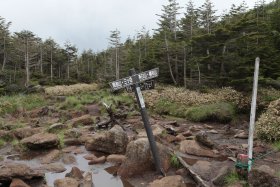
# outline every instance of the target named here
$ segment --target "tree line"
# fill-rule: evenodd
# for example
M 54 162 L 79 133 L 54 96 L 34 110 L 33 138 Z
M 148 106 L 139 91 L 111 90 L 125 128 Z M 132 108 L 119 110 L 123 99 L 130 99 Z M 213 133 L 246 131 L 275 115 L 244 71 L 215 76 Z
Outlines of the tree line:
M 156 67 L 160 67 L 160 74 L 159 81 L 165 83 L 192 88 L 199 86 L 233 86 L 240 89 L 247 89 L 251 86 L 254 64 L 254 60 L 258 55 L 261 59 L 260 72 L 260 83 L 266 86 L 280 87 L 280 0 L 276 0 L 268 4 L 263 0 L 257 1 L 254 8 L 249 10 L 245 2 L 238 5 L 232 5 L 229 11 L 224 11 L 219 17 L 211 0 L 206 0 L 202 6 L 196 7 L 191 0 L 183 8 L 174 0 L 168 0 L 167 4 L 162 6 L 161 12 L 158 16 L 158 28 L 152 32 L 143 27 L 132 37 L 127 38 L 121 43 L 121 33 L 118 29 L 111 31 L 109 38 L 110 47 L 100 52 L 94 52 L 90 49 L 78 54 L 78 48 L 67 41 L 62 48 L 51 38 L 43 40 L 30 31 L 25 30 L 18 33 L 10 33 L 9 28 L 11 23 L 0 17 L 0 59 L 2 63 L 0 75 L 0 86 L 14 84 L 28 86 L 32 84 L 69 84 L 77 82 L 90 82 L 95 81 L 106 82 L 127 76 L 129 68 L 136 68 L 139 72 Z

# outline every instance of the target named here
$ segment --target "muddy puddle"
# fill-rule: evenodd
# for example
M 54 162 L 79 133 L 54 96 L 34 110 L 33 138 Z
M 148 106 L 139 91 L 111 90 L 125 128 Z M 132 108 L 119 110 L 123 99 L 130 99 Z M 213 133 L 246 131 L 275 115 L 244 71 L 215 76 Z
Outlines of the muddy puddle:
M 73 166 L 79 167 L 78 168 L 82 171 L 86 173 L 86 172 L 90 172 L 92 173 L 93 183 L 94 187 L 102 187 L 106 186 L 119 187 L 130 187 L 133 185 L 130 185 L 127 181 L 122 179 L 118 176 L 111 174 L 109 174 L 113 172 L 110 172 L 110 168 L 114 168 L 112 164 L 107 162 L 103 164 L 89 165 L 88 166 L 88 162 L 89 161 L 84 158 L 85 155 L 90 154 L 89 152 L 85 151 L 84 147 L 80 147 L 84 150 L 84 153 L 80 154 L 70 154 L 77 160 L 72 164 L 64 164 L 66 171 L 59 173 L 47 172 L 44 177 L 47 185 L 50 186 L 54 186 L 54 181 L 57 179 L 61 179 L 65 178 L 65 174 L 70 172 Z M 33 168 L 37 168 L 40 164 L 40 156 L 36 155 L 27 155 L 29 156 L 24 155 L 23 157 L 17 154 L 13 155 L 11 155 L 4 157 L 4 162 L 10 162 L 23 163 Z M 56 161 L 56 163 L 63 163 L 61 158 L 60 160 Z

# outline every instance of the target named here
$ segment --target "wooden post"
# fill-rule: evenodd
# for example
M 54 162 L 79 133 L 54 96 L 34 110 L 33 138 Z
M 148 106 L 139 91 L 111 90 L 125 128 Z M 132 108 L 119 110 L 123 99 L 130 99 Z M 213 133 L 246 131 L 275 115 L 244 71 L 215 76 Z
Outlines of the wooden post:
M 258 81 L 259 67 L 260 59 L 258 56 L 255 61 L 254 81 L 253 86 L 252 102 L 251 104 L 250 121 L 249 133 L 248 146 L 248 156 L 249 160 L 248 161 L 248 172 L 252 171 L 251 170 L 252 159 L 253 153 L 253 138 L 255 125 L 255 121 L 256 105 L 257 95 Z

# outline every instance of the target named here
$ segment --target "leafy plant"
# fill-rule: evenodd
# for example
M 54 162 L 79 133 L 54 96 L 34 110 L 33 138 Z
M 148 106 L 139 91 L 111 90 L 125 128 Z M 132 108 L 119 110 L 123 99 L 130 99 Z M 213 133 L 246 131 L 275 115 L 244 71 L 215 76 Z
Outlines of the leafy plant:
M 0 148 L 4 146 L 6 143 L 3 139 L 0 139 Z
M 238 174 L 236 172 L 232 172 L 227 176 L 225 178 L 225 183 L 228 185 L 232 185 L 240 181 Z
M 171 156 L 170 161 L 172 166 L 176 168 L 182 167 L 181 166 L 181 164 L 176 154 L 174 152 Z

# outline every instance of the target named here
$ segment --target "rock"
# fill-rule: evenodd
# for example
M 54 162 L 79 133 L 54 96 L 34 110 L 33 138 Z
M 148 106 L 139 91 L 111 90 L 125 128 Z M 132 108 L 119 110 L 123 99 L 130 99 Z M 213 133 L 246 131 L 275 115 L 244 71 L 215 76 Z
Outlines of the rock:
M 31 187 L 25 183 L 25 182 L 20 179 L 16 178 L 15 178 L 13 179 L 12 180 L 12 181 L 10 185 L 10 187 Z
M 62 163 L 52 163 L 50 164 L 44 164 L 37 168 L 36 170 L 37 170 L 41 171 L 45 173 L 46 172 L 61 173 L 65 171 L 66 171 L 66 169 Z
M 90 160 L 98 158 L 93 154 L 89 154 L 91 155 L 85 155 L 83 158 L 87 159 L 85 160 Z
M 91 104 L 93 105 L 89 105 L 85 106 L 85 109 L 86 113 L 87 113 L 92 116 L 100 116 L 101 115 L 101 111 L 99 105 L 95 104 Z
M 32 118 L 36 118 L 44 116 L 48 114 L 49 110 L 48 106 L 44 106 L 46 107 L 38 108 L 37 108 L 28 112 L 28 116 Z
M 41 160 L 41 164 L 48 164 L 55 161 L 55 160 L 59 159 L 60 155 L 60 151 L 56 149 L 51 151 L 46 155 L 44 156 L 39 160 Z
M 245 132 L 245 131 L 241 131 L 243 132 L 240 132 L 235 135 L 234 134 L 234 138 L 244 139 L 248 139 L 248 133 Z
M 175 174 L 178 175 L 185 176 L 189 173 L 185 168 L 181 168 L 181 169 L 176 170 Z
M 75 179 L 66 177 L 67 178 L 62 179 L 58 179 L 54 181 L 54 187 L 77 187 L 79 186 L 79 182 Z
M 29 127 L 25 127 L 23 128 L 19 128 L 14 131 L 14 134 L 16 138 L 21 139 L 29 137 L 35 134 L 42 133 L 44 129 L 42 127 L 34 128 Z
M 189 130 L 192 132 L 196 132 L 201 130 L 204 128 L 202 126 L 198 125 L 193 125 L 191 126 L 190 126 Z
M 64 134 L 65 134 L 65 138 L 78 138 L 82 135 L 81 131 L 77 128 L 74 128 L 66 130 Z
M 94 122 L 90 115 L 83 115 L 83 116 L 75 118 L 71 120 L 66 122 L 66 124 L 68 124 L 72 126 L 73 127 L 78 127 L 80 125 L 86 126 L 87 125 L 92 125 Z
M 191 166 L 191 169 L 197 173 L 201 178 L 205 180 L 207 179 L 211 179 L 211 172 L 212 174 L 211 167 L 211 163 L 208 161 L 200 160 L 195 163 L 195 164 Z
M 98 133 L 93 135 L 92 138 L 87 140 L 85 144 L 86 149 L 89 151 L 93 151 L 93 150 L 111 154 L 120 153 L 124 153 L 126 149 L 126 147 L 128 143 L 128 138 L 126 133 L 119 125 L 115 125 L 114 127 L 104 133 Z
M 248 182 L 250 186 L 257 187 L 279 187 L 280 185 L 280 178 L 276 177 L 275 174 L 275 170 L 266 165 L 263 165 L 255 169 L 252 169 L 250 173 L 249 172 Z
M 88 162 L 89 165 L 100 164 L 101 164 L 105 163 L 106 159 L 106 157 L 104 156 L 98 158 L 94 158 Z
M 188 131 L 183 132 L 182 135 L 186 137 L 192 136 L 192 132 L 188 130 Z
M 186 139 L 185 136 L 184 136 L 181 134 L 180 134 L 176 136 L 175 141 L 181 142 L 182 141 Z
M 223 167 L 219 170 L 219 171 L 217 175 L 212 181 L 213 184 L 219 186 L 225 186 L 226 182 L 225 184 L 225 180 L 226 176 L 227 176 L 234 171 L 234 169 L 229 167 L 230 166 L 225 166 Z
M 122 176 L 123 177 L 130 177 L 138 174 L 142 174 L 143 172 L 152 170 L 154 169 L 154 165 L 149 143 L 147 138 L 141 138 L 136 140 L 129 143 L 127 147 L 126 155 L 126 158 L 122 163 L 118 171 L 118 175 Z M 170 156 L 167 149 L 162 145 L 158 143 L 157 142 L 157 146 L 161 160 L 161 163 L 164 171 L 168 170 L 170 166 Z
M 203 124 L 204 128 L 209 129 L 213 129 L 213 127 L 209 125 L 205 124 L 204 125 Z
M 72 152 L 73 153 L 76 149 L 80 149 L 79 148 L 78 146 L 68 146 L 70 147 L 63 148 L 62 151 L 64 153 L 71 153 Z
M 162 179 L 158 180 L 158 179 L 149 184 L 148 187 L 172 187 L 170 186 L 175 187 L 186 187 L 186 184 L 185 184 L 183 179 L 182 176 L 178 175 L 174 175 L 176 176 L 171 176 L 163 177 Z
M 14 178 L 18 178 L 25 179 L 29 180 L 33 178 L 43 178 L 44 176 L 44 172 L 39 171 L 35 169 L 32 169 L 28 166 L 24 164 L 18 163 L 3 163 L 2 165 L 1 163 L 0 176 L 0 181 L 11 181 L 13 177 Z
M 217 157 L 217 156 L 213 151 L 200 146 L 195 140 L 185 140 L 180 143 L 180 151 L 184 153 L 187 153 L 193 155 L 205 157 Z
M 209 132 L 207 133 L 218 134 L 218 131 L 214 130 L 210 130 L 206 132 Z
M 84 178 L 81 182 L 79 186 L 80 187 L 93 187 L 94 185 L 93 186 L 92 173 L 91 172 L 87 172 L 84 176 Z
M 64 154 L 62 160 L 63 163 L 67 165 L 73 164 L 76 163 L 76 159 L 73 155 L 69 154 Z
M 74 166 L 75 167 L 72 167 L 71 171 L 68 173 L 66 173 L 65 177 L 73 178 L 79 180 L 83 179 L 83 177 L 82 173 L 80 169 Z
M 54 123 L 56 124 L 52 124 L 50 127 L 49 125 L 48 132 L 53 133 L 59 130 L 66 129 L 69 127 L 65 124 L 61 123 Z
M 80 139 L 76 138 L 65 138 L 64 141 L 64 145 L 70 146 L 75 145 L 82 145 L 82 141 L 81 143 Z
M 126 159 L 125 155 L 121 155 L 114 154 L 110 155 L 105 159 L 109 162 L 122 164 L 121 163 L 125 160 L 125 157 Z
M 53 148 L 58 146 L 59 142 L 58 136 L 54 134 L 46 133 L 40 133 L 38 134 L 33 135 L 30 137 L 28 137 L 21 140 L 20 143 L 21 143 L 31 149 L 38 149 Z
M 208 137 L 205 131 L 203 131 L 199 132 L 196 136 L 196 140 L 203 145 L 212 149 L 214 146 L 214 142 L 208 138 Z
M 158 136 L 162 134 L 165 129 L 159 125 L 153 125 L 151 126 L 152 130 L 154 136 Z M 137 135 L 137 138 L 146 138 L 147 136 L 147 134 L 145 130 L 141 130 Z

